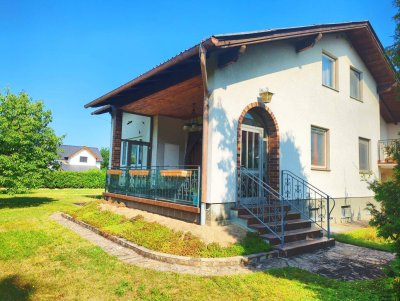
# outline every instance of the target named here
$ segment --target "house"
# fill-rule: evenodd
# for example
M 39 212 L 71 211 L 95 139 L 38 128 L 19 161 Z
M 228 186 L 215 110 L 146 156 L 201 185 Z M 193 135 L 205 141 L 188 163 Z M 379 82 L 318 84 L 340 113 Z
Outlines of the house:
M 202 224 L 229 219 L 260 232 L 271 243 L 277 245 L 288 255 L 333 244 L 330 234 L 330 224 L 368 218 L 367 203 L 373 202 L 373 194 L 365 180 L 389 176 L 394 163 L 383 158 L 388 139 L 398 139 L 400 115 L 400 103 L 396 101 L 397 83 L 394 70 L 387 58 L 376 34 L 368 21 L 317 25 L 213 36 L 84 106 L 97 109 L 91 114 L 111 113 L 112 119 L 112 133 L 111 168 L 108 172 L 106 198 L 123 201 L 129 206 Z
M 98 148 L 94 147 L 79 146 L 69 145 L 62 145 L 59 147 L 58 154 L 59 156 L 57 161 L 61 164 L 61 170 L 74 171 L 84 171 L 92 169 L 100 169 L 103 159 Z

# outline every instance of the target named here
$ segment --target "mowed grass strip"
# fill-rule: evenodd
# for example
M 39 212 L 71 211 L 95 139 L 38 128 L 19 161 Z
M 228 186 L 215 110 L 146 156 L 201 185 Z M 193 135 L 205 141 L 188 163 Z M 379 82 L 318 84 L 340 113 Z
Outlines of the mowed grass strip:
M 273 270 L 242 275 L 207 277 L 153 271 L 124 263 L 113 257 L 72 231 L 58 224 L 49 217 L 54 212 L 75 208 L 75 203 L 93 202 L 93 197 L 101 194 L 101 189 L 39 190 L 29 195 L 17 196 L 0 195 L 0 231 L 4 240 L 0 246 L 0 253 L 8 253 L 0 261 L 0 300 L 169 300 L 267 300 L 271 301 L 316 300 L 395 300 L 388 287 L 394 279 L 388 278 L 347 282 L 334 280 L 307 272 L 303 270 L 291 268 Z M 32 249 L 26 253 L 16 252 L 14 256 L 10 250 L 10 246 L 16 250 Z M 27 233 L 23 239 L 15 239 L 12 235 L 18 232 L 17 237 Z
M 197 237 L 188 232 L 183 232 L 175 231 L 165 226 L 158 223 L 145 221 L 140 215 L 130 219 L 112 212 L 99 209 L 99 201 L 93 201 L 78 209 L 66 211 L 77 219 L 83 221 L 100 229 L 105 233 L 119 236 L 129 240 L 137 244 L 153 250 L 171 254 L 195 257 L 225 257 L 250 254 L 269 251 L 272 248 L 255 233 L 247 233 L 246 237 L 240 242 L 223 247 L 216 243 L 205 244 Z
M 393 244 L 389 241 L 377 236 L 377 232 L 376 228 L 372 227 L 366 227 L 368 228 L 363 228 L 342 233 L 332 234 L 332 235 L 337 241 L 354 245 L 389 252 L 393 252 Z

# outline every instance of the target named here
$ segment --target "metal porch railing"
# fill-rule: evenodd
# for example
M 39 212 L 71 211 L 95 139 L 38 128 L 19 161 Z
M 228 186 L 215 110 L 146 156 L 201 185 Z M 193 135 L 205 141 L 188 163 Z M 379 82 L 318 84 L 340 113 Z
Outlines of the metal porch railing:
M 199 207 L 200 193 L 200 166 L 158 166 L 145 169 L 140 169 L 124 167 L 107 171 L 106 186 L 106 191 L 112 193 L 120 194 L 156 200 L 160 200 L 190 206 Z
M 395 163 L 395 159 L 390 156 L 389 151 L 393 152 L 397 151 L 395 150 L 400 147 L 400 139 L 388 139 L 386 140 L 379 140 L 378 143 L 378 162 L 381 163 Z
M 245 167 L 240 167 L 240 198 L 239 207 L 245 208 L 247 212 L 254 217 L 276 237 L 279 239 L 281 246 L 284 246 L 284 238 L 285 214 L 283 197 L 275 190 L 257 176 L 253 174 Z
M 286 202 L 288 202 L 292 208 L 300 212 L 303 218 L 309 220 L 327 233 L 328 238 L 330 238 L 330 228 L 331 214 L 335 206 L 335 200 L 327 194 L 293 173 L 284 169 L 281 173 L 281 193 L 284 197 Z

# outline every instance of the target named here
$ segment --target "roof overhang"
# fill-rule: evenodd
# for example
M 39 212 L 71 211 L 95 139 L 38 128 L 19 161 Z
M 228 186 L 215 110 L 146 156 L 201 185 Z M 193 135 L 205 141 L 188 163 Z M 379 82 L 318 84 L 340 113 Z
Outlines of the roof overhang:
M 395 71 L 388 59 L 376 34 L 368 21 L 351 22 L 278 29 L 234 34 L 215 35 L 200 43 L 209 52 L 247 45 L 285 40 L 290 40 L 295 43 L 299 43 L 313 36 L 317 37 L 321 35 L 333 33 L 345 33 L 376 81 L 381 102 L 381 114 L 387 122 L 400 122 L 400 103 L 397 99 L 398 92 Z M 112 108 L 107 106 L 122 107 L 178 84 L 200 75 L 199 43 L 193 47 L 182 52 L 176 56 L 112 91 L 100 97 L 85 105 L 85 108 L 94 107 L 104 107 L 99 110 L 95 111 L 94 115 L 109 112 Z

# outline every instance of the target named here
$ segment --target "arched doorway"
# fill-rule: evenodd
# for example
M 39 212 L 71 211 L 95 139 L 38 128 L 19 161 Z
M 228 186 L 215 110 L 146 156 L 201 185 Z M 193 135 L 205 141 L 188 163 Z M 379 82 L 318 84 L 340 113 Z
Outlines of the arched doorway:
M 279 132 L 277 123 L 275 118 L 271 111 L 262 103 L 257 102 L 249 105 L 245 108 L 240 116 L 238 123 L 237 163 L 238 177 L 240 182 L 240 168 L 243 166 L 252 173 L 258 176 L 271 187 L 279 192 L 279 179 L 280 175 L 279 158 Z

